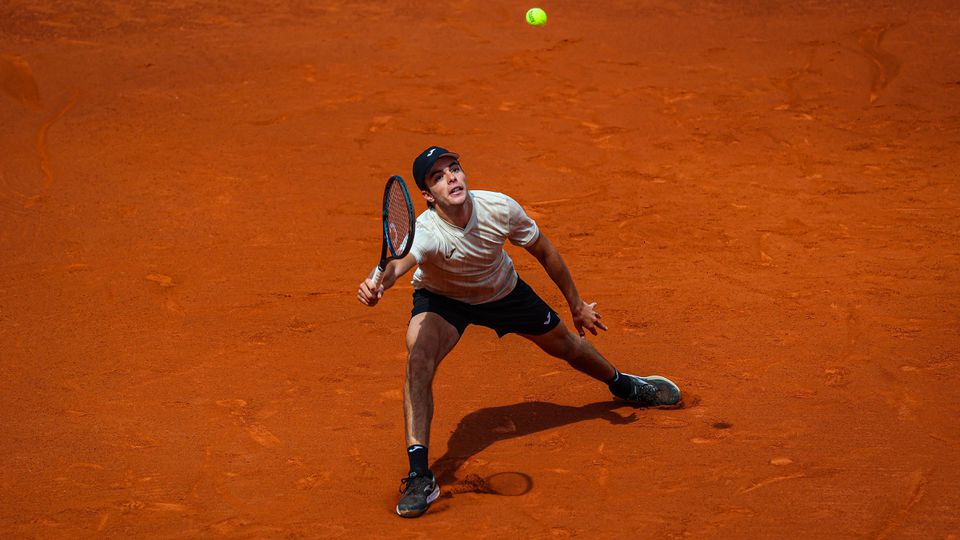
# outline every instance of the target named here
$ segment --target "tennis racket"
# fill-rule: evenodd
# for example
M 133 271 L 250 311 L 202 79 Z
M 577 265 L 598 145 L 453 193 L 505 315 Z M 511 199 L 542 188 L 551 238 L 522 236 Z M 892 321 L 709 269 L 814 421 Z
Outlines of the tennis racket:
M 408 254 L 413 244 L 415 229 L 415 220 L 414 209 L 408 189 L 403 179 L 399 176 L 392 176 L 387 182 L 384 190 L 382 214 L 383 238 L 380 260 L 373 277 L 375 291 L 380 287 L 382 279 L 382 273 L 388 263 L 392 260 L 403 258 Z

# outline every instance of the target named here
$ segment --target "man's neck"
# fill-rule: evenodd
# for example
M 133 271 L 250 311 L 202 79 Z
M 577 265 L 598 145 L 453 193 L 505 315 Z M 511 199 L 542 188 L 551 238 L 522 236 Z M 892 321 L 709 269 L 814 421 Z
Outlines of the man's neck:
M 461 229 L 465 229 L 471 218 L 473 210 L 473 203 L 472 198 L 468 192 L 466 199 L 462 205 L 442 207 L 438 204 L 434 204 L 434 209 L 439 217 L 445 221 Z

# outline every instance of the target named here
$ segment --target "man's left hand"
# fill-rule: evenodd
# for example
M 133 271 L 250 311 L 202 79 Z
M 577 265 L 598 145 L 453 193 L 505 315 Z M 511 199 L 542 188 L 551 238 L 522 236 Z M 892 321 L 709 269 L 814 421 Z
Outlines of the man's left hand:
M 595 311 L 596 302 L 588 304 L 582 300 L 580 306 L 571 310 L 574 325 L 581 337 L 585 337 L 585 329 L 589 331 L 594 335 L 597 335 L 597 328 L 606 331 L 608 328 L 600 321 L 601 317 L 599 313 Z

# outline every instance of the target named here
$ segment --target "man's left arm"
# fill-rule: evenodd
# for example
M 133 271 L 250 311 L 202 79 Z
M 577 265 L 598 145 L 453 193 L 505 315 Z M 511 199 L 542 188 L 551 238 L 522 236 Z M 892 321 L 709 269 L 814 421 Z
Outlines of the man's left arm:
M 596 303 L 587 304 L 581 298 L 568 268 L 559 252 L 541 230 L 535 242 L 523 247 L 538 260 L 552 280 L 558 287 L 564 296 L 571 311 L 573 322 L 580 336 L 585 337 L 585 329 L 596 335 L 598 329 L 607 330 L 606 326 L 600 321 L 600 315 L 595 310 Z

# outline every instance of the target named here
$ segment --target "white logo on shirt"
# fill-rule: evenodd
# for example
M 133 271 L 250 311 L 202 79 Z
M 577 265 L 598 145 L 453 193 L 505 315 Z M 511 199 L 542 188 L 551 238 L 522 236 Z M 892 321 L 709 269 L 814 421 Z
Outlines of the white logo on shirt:
M 543 324 L 546 325 L 550 324 L 552 312 L 548 312 L 546 320 Z

